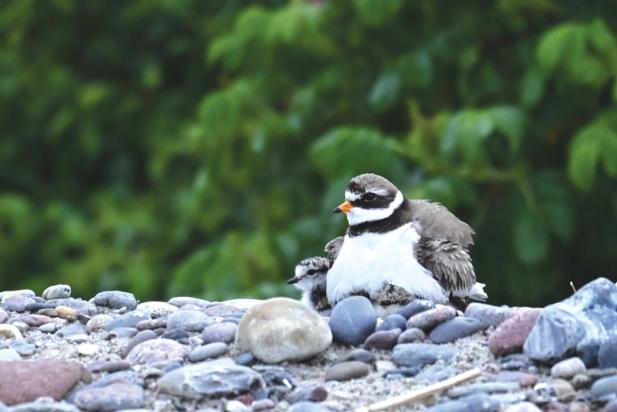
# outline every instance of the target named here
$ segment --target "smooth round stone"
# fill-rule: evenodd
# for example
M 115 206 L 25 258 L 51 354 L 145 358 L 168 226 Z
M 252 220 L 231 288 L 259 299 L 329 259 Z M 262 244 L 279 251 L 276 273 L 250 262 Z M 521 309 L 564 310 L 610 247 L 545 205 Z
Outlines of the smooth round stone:
M 365 363 L 357 361 L 349 361 L 338 363 L 327 368 L 325 372 L 325 381 L 344 381 L 361 378 L 368 375 L 370 372 L 370 366 Z
M 401 329 L 393 329 L 389 330 L 379 331 L 373 333 L 368 337 L 364 343 L 363 347 L 366 349 L 391 350 L 396 344 L 398 338 L 401 333 Z
M 543 309 L 539 308 L 522 308 L 517 310 L 513 316 L 501 323 L 489 337 L 488 344 L 492 354 L 501 356 L 507 354 L 519 352 L 522 350 L 525 343 Z
M 155 319 L 149 319 L 138 322 L 136 326 L 136 329 L 141 331 L 144 330 L 148 330 L 166 328 L 167 324 L 166 319 L 157 318 Z
M 407 319 L 411 318 L 410 317 L 427 310 L 435 308 L 435 304 L 431 301 L 419 299 L 416 299 L 405 306 L 396 312 Z
M 22 359 L 19 353 L 15 350 L 11 348 L 6 348 L 8 349 L 0 349 L 0 361 L 13 361 L 20 360 Z
M 4 298 L 2 303 L 3 307 L 6 311 L 13 312 L 21 313 L 25 312 L 28 305 L 35 303 L 35 298 L 20 295 L 8 295 Z
M 377 331 L 397 329 L 401 329 L 401 331 L 405 330 L 406 326 L 407 319 L 403 316 L 399 314 L 392 314 L 385 317 L 384 321 L 379 324 L 376 329 Z
M 411 343 L 420 342 L 426 339 L 426 335 L 421 329 L 417 328 L 410 328 L 402 332 L 397 339 L 397 344 L 407 343 Z
M 234 358 L 234 362 L 237 364 L 242 366 L 246 366 L 252 364 L 255 360 L 255 359 L 254 355 L 250 352 L 246 352 L 238 355 Z
M 114 309 L 118 309 L 125 308 L 131 311 L 136 309 L 137 305 L 137 301 L 135 297 L 132 293 L 120 291 L 104 291 L 96 294 L 92 300 L 94 304 L 99 306 L 108 307 Z
M 249 390 L 257 391 L 266 387 L 265 382 L 261 375 L 253 369 L 243 366 L 237 365 L 228 357 L 214 360 L 202 362 L 181 367 L 165 374 L 158 382 L 158 388 L 163 393 L 180 396 L 191 399 L 202 399 L 206 397 L 219 397 L 248 392 Z
M 617 400 L 613 400 L 606 404 L 604 411 L 605 412 L 617 412 Z
M 111 315 L 105 314 L 100 314 L 92 317 L 86 324 L 88 330 L 93 331 L 91 332 L 96 331 L 101 329 L 110 321 L 114 319 Z
M 238 327 L 235 323 L 227 322 L 220 322 L 222 323 L 217 323 L 207 326 L 203 331 L 201 337 L 204 343 L 219 342 L 230 343 L 235 340 Z
M 22 315 L 19 320 L 27 324 L 28 326 L 33 327 L 37 327 L 48 323 L 53 322 L 53 319 L 47 316 L 35 314 L 28 314 L 26 315 Z
M 186 356 L 187 348 L 174 340 L 164 339 L 153 339 L 137 344 L 130 352 L 125 359 L 133 364 L 151 364 L 157 362 L 167 361 L 180 359 L 181 361 Z
M 331 410 L 326 408 L 318 403 L 311 402 L 305 401 L 301 401 L 290 406 L 287 410 L 287 412 L 328 412 Z
M 203 309 L 212 303 L 203 299 L 192 297 L 174 297 L 168 301 L 168 303 L 177 307 L 181 308 L 186 305 L 190 304 Z
M 96 306 L 92 303 L 85 301 L 81 299 L 69 298 L 64 299 L 56 299 L 45 301 L 43 306 L 35 309 L 29 309 L 30 311 L 34 311 L 46 308 L 54 308 L 60 306 L 67 306 L 73 309 L 80 315 L 92 316 L 96 314 L 98 310 Z
M 54 323 L 49 323 L 42 325 L 37 329 L 40 331 L 44 333 L 54 333 L 57 331 L 58 327 L 59 326 Z
M 423 381 L 429 383 L 433 383 L 442 381 L 447 379 L 453 376 L 457 373 L 456 369 L 448 365 L 444 365 L 434 364 L 424 369 L 415 376 L 415 381 Z
M 16 351 L 22 356 L 32 356 L 36 351 L 36 345 L 25 340 L 13 340 L 9 342 L 9 346 Z
M 601 399 L 608 396 L 617 394 L 617 375 L 614 375 L 598 379 L 594 382 L 591 387 L 591 395 L 597 399 Z
M 376 356 L 371 352 L 365 349 L 355 349 L 343 355 L 335 361 L 337 363 L 349 361 L 357 361 L 369 364 L 374 364 L 376 361 Z
M 131 338 L 135 336 L 138 332 L 139 331 L 135 328 L 131 327 L 119 327 L 112 330 L 106 335 L 105 339 L 126 338 Z
M 541 412 L 543 411 L 534 404 L 530 402 L 520 402 L 509 406 L 506 410 L 506 412 Z
M 571 403 L 570 403 L 568 412 L 590 412 L 590 407 L 584 402 L 580 401 L 576 401 Z M 607 411 L 606 407 L 604 411 Z
M 78 312 L 73 308 L 68 306 L 63 306 L 61 305 L 56 307 L 55 306 L 54 310 L 58 316 L 59 317 L 70 321 L 74 321 L 76 320 L 78 316 Z
M 478 319 L 484 327 L 492 326 L 496 327 L 504 321 L 513 316 L 514 310 L 507 306 L 497 306 L 476 302 L 472 302 L 465 308 L 465 316 Z
M 43 299 L 47 300 L 58 299 L 62 299 L 69 298 L 71 294 L 71 288 L 69 285 L 61 284 L 51 286 L 44 290 L 42 294 Z
M 112 411 L 143 408 L 145 400 L 144 391 L 142 387 L 131 383 L 114 383 L 103 387 L 87 387 L 78 391 L 75 397 L 75 404 L 80 408 L 87 411 Z
M 166 302 L 156 301 L 149 301 L 138 304 L 136 310 L 141 311 L 147 314 L 154 319 L 162 317 L 170 314 L 175 312 L 180 309 L 176 306 Z
M 124 370 L 107 374 L 106 374 L 95 380 L 95 381 L 88 385 L 88 387 L 103 387 L 108 386 L 113 383 L 131 383 L 143 387 L 145 383 L 143 378 L 140 374 L 133 370 Z
M 179 310 L 167 316 L 167 327 L 169 330 L 178 329 L 182 329 L 187 331 L 198 332 L 203 330 L 210 322 L 208 316 L 200 311 L 190 310 Z
M 556 378 L 570 379 L 576 375 L 576 374 L 581 373 L 587 370 L 586 366 L 581 359 L 577 357 L 573 357 L 559 362 L 554 365 L 551 369 L 551 377 Z
M 500 410 L 499 407 L 499 402 L 495 401 L 487 393 L 478 393 L 458 399 L 444 402 L 425 410 L 428 412 L 486 412 L 492 412 Z
M 392 358 L 393 362 L 400 366 L 411 367 L 422 367 L 434 363 L 439 360 L 442 360 L 447 362 L 453 359 L 457 352 L 456 349 L 448 344 L 440 345 L 420 343 L 409 343 L 405 344 L 399 344 L 394 347 Z
M 20 289 L 22 290 L 1 291 L 0 294 L 0 303 L 4 303 L 5 299 L 7 299 L 13 296 L 20 295 L 18 296 L 29 297 L 35 298 L 36 294 L 33 290 L 27 289 Z
M 617 332 L 614 332 L 608 339 L 603 341 L 600 345 L 598 356 L 598 366 L 601 368 L 617 368 Z
M 464 316 L 460 316 L 449 320 L 437 326 L 430 332 L 429 337 L 432 342 L 437 344 L 454 342 L 458 339 L 471 335 L 479 331 L 485 329 L 483 325 L 478 319 Z
M 426 332 L 429 331 L 438 325 L 456 316 L 456 310 L 449 306 L 441 306 L 424 311 L 410 317 L 407 322 L 407 328 L 419 328 Z
M 335 306 L 330 315 L 329 324 L 335 341 L 348 345 L 357 345 L 364 342 L 369 335 L 375 330 L 377 319 L 377 314 L 373 306 L 369 300 L 362 296 L 353 296 L 344 299 Z
M 568 403 L 572 401 L 576 398 L 576 393 L 574 389 L 570 383 L 566 380 L 562 379 L 555 379 L 551 384 L 552 388 L 553 388 L 558 400 L 562 402 Z
M 213 342 L 203 346 L 199 346 L 192 350 L 189 355 L 189 360 L 192 362 L 199 362 L 211 358 L 215 358 L 223 355 L 227 353 L 228 347 L 225 343 L 221 342 Z
M 145 330 L 137 333 L 130 339 L 126 347 L 123 350 L 121 355 L 126 356 L 134 347 L 143 342 L 157 338 L 157 334 L 151 330 Z
M 64 337 L 68 337 L 74 335 L 87 335 L 87 330 L 81 324 L 77 323 L 73 323 L 65 326 L 60 329 L 55 333 L 57 336 Z
M 120 371 L 129 369 L 131 366 L 130 362 L 125 361 L 121 360 L 112 361 L 102 360 L 98 360 L 100 361 L 95 361 L 87 365 L 87 370 L 93 373 L 106 372 L 108 373 Z
M 276 363 L 288 360 L 298 361 L 307 359 L 324 351 L 329 347 L 332 341 L 332 334 L 328 325 L 324 318 L 298 301 L 286 298 L 272 298 L 251 308 L 242 319 L 239 325 L 237 335 L 237 341 L 241 350 L 249 350 L 259 359 L 267 363 Z
M 7 321 L 9 316 L 7 312 L 4 309 L 0 308 L 0 324 L 2 324 Z
M 308 401 L 313 402 L 319 402 L 323 401 L 327 398 L 328 394 L 327 390 L 322 386 L 315 387 L 301 388 L 296 388 L 296 390 L 287 397 L 288 401 L 293 404 L 300 402 Z
M 189 344 L 190 332 L 184 329 L 180 329 L 176 328 L 178 329 L 173 329 L 165 331 L 160 337 L 177 341 L 184 344 Z
M 137 324 L 142 321 L 150 319 L 149 315 L 143 312 L 139 311 L 133 311 L 122 315 L 109 321 L 104 324 L 103 328 L 108 331 L 120 328 L 136 328 Z

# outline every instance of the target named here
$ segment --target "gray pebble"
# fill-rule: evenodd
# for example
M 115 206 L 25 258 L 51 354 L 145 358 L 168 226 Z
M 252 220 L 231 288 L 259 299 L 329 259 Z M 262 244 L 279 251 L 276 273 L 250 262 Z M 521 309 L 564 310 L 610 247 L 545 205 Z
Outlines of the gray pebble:
M 399 344 L 394 347 L 392 359 L 394 363 L 400 366 L 413 367 L 422 367 L 426 365 L 434 363 L 438 360 L 451 361 L 456 354 L 456 349 L 452 346 L 448 344 L 442 345 L 419 343 L 408 343 L 406 344 Z
M 55 335 L 62 337 L 66 337 L 74 335 L 79 335 L 86 334 L 88 333 L 85 327 L 78 323 L 72 323 L 63 327 L 56 332 Z
M 321 405 L 317 403 L 311 402 L 304 401 L 293 404 L 287 411 L 290 412 L 329 412 L 330 410 Z
M 110 340 L 108 339 L 123 338 L 131 338 L 135 336 L 138 332 L 139 331 L 135 328 L 131 327 L 117 327 L 119 328 L 115 328 L 108 333 L 105 337 L 105 339 Z
M 332 311 L 329 321 L 334 340 L 343 344 L 352 345 L 357 345 L 364 342 L 367 337 L 375 330 L 377 315 L 374 308 L 371 303 L 367 298 L 360 296 L 353 296 L 345 299 L 338 303 Z
M 490 396 L 484 393 L 479 393 L 463 398 L 451 401 L 447 401 L 432 407 L 426 409 L 427 412 L 471 412 L 469 411 L 478 412 L 497 412 L 499 409 L 499 403 L 492 400 Z
M 230 343 L 235 340 L 238 327 L 235 323 L 227 322 L 222 322 L 220 323 L 213 324 L 204 328 L 201 337 L 204 343 L 219 342 Z
M 131 311 L 136 309 L 137 305 L 137 301 L 135 297 L 132 293 L 120 291 L 104 291 L 96 294 L 92 300 L 95 305 L 107 307 L 114 309 L 118 309 L 125 308 Z
M 355 349 L 343 355 L 338 359 L 335 362 L 339 363 L 349 361 L 358 361 L 369 364 L 374 364 L 376 361 L 376 356 L 371 352 L 365 349 Z
M 617 375 L 613 375 L 615 376 L 610 376 L 599 379 L 592 384 L 591 389 L 591 395 L 595 398 L 601 400 L 612 395 L 617 394 Z
M 7 311 L 12 312 L 22 313 L 26 311 L 27 306 L 36 302 L 34 298 L 21 295 L 10 295 L 3 299 L 2 304 L 3 308 Z
M 99 360 L 91 363 L 87 365 L 87 370 L 93 373 L 106 372 L 115 372 L 129 369 L 131 366 L 130 362 L 125 361 L 121 360 L 115 361 Z
M 571 379 L 573 377 L 577 374 L 586 371 L 587 368 L 581 359 L 577 357 L 566 359 L 557 363 L 552 367 L 550 372 L 552 377 L 557 378 Z
M 433 383 L 442 381 L 447 379 L 453 376 L 457 373 L 457 370 L 451 366 L 447 365 L 434 364 L 429 366 L 425 368 L 419 373 L 415 377 L 416 381 L 423 381 L 429 383 Z
M 104 375 L 97 379 L 95 381 L 88 385 L 88 387 L 96 387 L 98 388 L 107 386 L 113 383 L 129 383 L 144 387 L 145 382 L 138 372 L 131 370 L 124 370 L 115 372 Z
M 48 333 L 53 333 L 57 331 L 58 327 L 58 325 L 54 323 L 48 323 L 42 325 L 37 329 L 41 331 L 41 332 Z
M 43 299 L 47 300 L 58 299 L 65 299 L 70 297 L 71 293 L 71 288 L 69 285 L 60 284 L 54 285 L 47 288 L 42 294 Z
M 412 316 L 430 309 L 434 309 L 435 305 L 432 301 L 417 299 L 408 304 L 404 307 L 396 312 L 396 313 L 401 315 L 407 319 L 408 319 Z
M 391 314 L 386 317 L 383 322 L 380 323 L 376 329 L 377 331 L 386 330 L 398 329 L 405 330 L 406 326 L 407 319 L 403 316 L 399 314 Z
M 8 348 L 6 349 L 0 349 L 0 361 L 11 361 L 20 360 L 22 359 L 19 353 L 13 349 L 12 348 Z
M 169 330 L 178 329 L 195 332 L 202 331 L 209 323 L 209 317 L 202 312 L 193 310 L 179 310 L 167 316 L 167 327 Z
M 193 297 L 174 297 L 167 302 L 179 308 L 181 308 L 188 304 L 194 305 L 200 308 L 204 308 L 212 304 L 211 302 L 201 299 Z
M 237 365 L 246 366 L 252 364 L 255 360 L 255 359 L 254 355 L 250 352 L 246 352 L 235 356 L 234 361 Z
M 598 364 L 600 368 L 613 368 L 617 367 L 617 332 L 613 332 L 611 336 L 600 344 L 598 355 Z
M 411 343 L 420 342 L 426 339 L 426 335 L 421 329 L 417 328 L 409 328 L 402 332 L 397 339 L 397 344 L 407 343 Z
M 379 331 L 375 332 L 368 337 L 365 341 L 363 347 L 366 349 L 391 350 L 397 343 L 397 339 L 401 333 L 401 329 L 395 329 Z
M 432 342 L 438 344 L 454 342 L 458 339 L 471 335 L 485 328 L 478 319 L 464 316 L 459 316 L 446 321 L 437 326 L 430 332 L 429 337 Z
M 140 386 L 128 383 L 113 383 L 108 386 L 97 388 L 88 387 L 78 391 L 75 397 L 75 404 L 80 408 L 87 411 L 115 411 L 125 409 L 131 409 L 142 408 L 144 405 L 144 389 Z
M 365 363 L 357 361 L 349 361 L 338 363 L 327 368 L 325 372 L 325 381 L 344 381 L 361 378 L 369 374 L 370 372 L 370 366 Z
M 227 343 L 219 342 L 215 342 L 200 346 L 195 348 L 190 352 L 189 357 L 190 362 L 199 362 L 211 358 L 216 358 L 223 355 L 227 353 L 228 349 Z
M 134 311 L 122 315 L 114 319 L 108 321 L 104 324 L 103 328 L 108 331 L 119 328 L 123 327 L 136 328 L 137 324 L 142 321 L 150 319 L 149 315 L 143 312 L 139 311 Z
M 36 345 L 32 343 L 21 339 L 16 340 L 9 341 L 9 347 L 17 352 L 20 356 L 33 356 L 36 352 Z
M 497 306 L 476 302 L 472 302 L 465 308 L 465 316 L 478 319 L 484 327 L 492 326 L 496 327 L 504 321 L 513 316 L 514 312 L 509 306 Z
M 122 355 L 124 356 L 128 355 L 133 348 L 139 344 L 148 340 L 155 339 L 157 338 L 157 334 L 150 330 L 145 330 L 137 333 L 134 337 L 130 339 L 126 347 L 122 351 Z
M 166 328 L 167 324 L 166 320 L 164 319 L 158 318 L 156 319 L 149 319 L 141 321 L 137 323 L 136 328 L 141 331 L 142 330 L 151 330 L 155 329 Z

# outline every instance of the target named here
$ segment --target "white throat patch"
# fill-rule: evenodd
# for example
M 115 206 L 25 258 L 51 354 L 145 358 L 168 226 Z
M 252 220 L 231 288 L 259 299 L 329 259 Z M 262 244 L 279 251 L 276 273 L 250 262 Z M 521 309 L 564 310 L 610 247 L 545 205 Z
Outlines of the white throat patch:
M 396 209 L 403 203 L 404 199 L 402 192 L 398 191 L 394 199 L 387 208 L 371 209 L 366 209 L 358 207 L 354 207 L 346 214 L 349 225 L 351 226 L 367 222 L 381 220 L 391 216 Z M 351 201 L 356 200 L 358 197 L 352 193 L 346 192 L 345 200 Z

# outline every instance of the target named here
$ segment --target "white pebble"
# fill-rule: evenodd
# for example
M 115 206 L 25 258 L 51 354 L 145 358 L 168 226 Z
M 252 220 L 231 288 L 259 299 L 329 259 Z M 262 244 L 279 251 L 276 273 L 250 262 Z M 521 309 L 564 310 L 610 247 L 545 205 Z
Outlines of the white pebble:
M 18 328 L 12 325 L 8 324 L 1 324 L 0 327 L 0 337 L 10 338 L 17 339 L 23 339 L 23 337 L 21 333 Z
M 555 364 L 551 369 L 551 377 L 557 378 L 570 379 L 577 374 L 585 371 L 586 367 L 584 363 L 580 358 L 576 357 L 571 357 L 573 358 L 566 359 Z

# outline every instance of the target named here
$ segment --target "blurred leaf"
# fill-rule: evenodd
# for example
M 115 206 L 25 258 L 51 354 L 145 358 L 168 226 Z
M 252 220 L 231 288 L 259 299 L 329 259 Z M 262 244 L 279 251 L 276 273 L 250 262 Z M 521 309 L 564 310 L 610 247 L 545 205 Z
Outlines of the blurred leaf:
M 488 110 L 488 114 L 491 118 L 497 130 L 504 134 L 509 139 L 511 151 L 516 152 L 519 150 L 523 137 L 525 116 L 522 111 L 517 107 L 513 106 L 497 106 Z
M 514 222 L 513 233 L 514 249 L 518 258 L 524 263 L 529 265 L 538 263 L 546 257 L 549 243 L 549 238 L 543 222 L 539 216 L 526 212 L 522 212 Z
M 395 15 L 399 10 L 403 4 L 402 0 L 379 1 L 363 0 L 353 0 L 354 7 L 359 16 L 361 21 L 371 26 L 377 26 L 384 23 Z
M 401 81 L 399 74 L 393 71 L 386 71 L 380 75 L 370 92 L 369 97 L 369 102 L 379 111 L 387 110 L 396 100 L 400 91 Z
M 540 100 L 544 93 L 544 77 L 540 71 L 536 67 L 532 67 L 527 71 L 522 79 L 520 101 L 524 107 L 534 107 Z
M 608 128 L 600 122 L 596 122 L 578 132 L 575 136 L 571 145 L 568 166 L 568 170 L 570 178 L 575 185 L 581 189 L 586 190 L 590 189 L 594 183 L 597 166 L 602 159 L 604 162 L 604 167 L 608 175 L 612 177 L 617 176 L 617 168 L 615 160 L 617 157 L 617 130 L 613 130 Z

